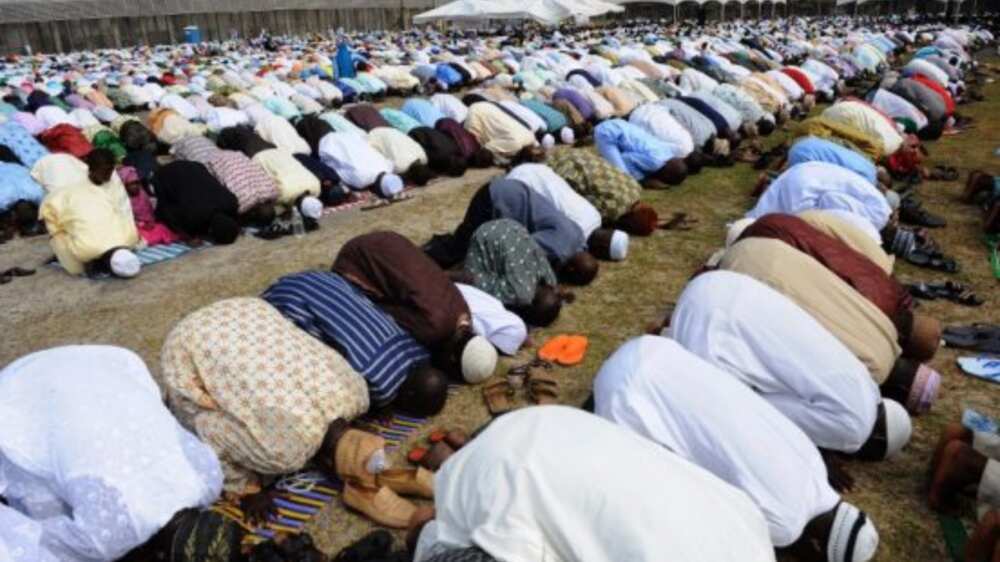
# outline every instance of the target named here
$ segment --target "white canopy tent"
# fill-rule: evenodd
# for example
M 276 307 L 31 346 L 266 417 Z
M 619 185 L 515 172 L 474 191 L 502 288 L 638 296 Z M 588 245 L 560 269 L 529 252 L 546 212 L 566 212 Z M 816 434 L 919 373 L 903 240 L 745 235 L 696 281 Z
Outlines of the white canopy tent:
M 532 20 L 545 25 L 555 25 L 569 18 L 585 19 L 609 13 L 623 11 L 623 7 L 601 0 L 456 0 L 437 8 L 414 16 L 413 21 L 417 25 L 438 21 L 461 21 L 514 20 Z

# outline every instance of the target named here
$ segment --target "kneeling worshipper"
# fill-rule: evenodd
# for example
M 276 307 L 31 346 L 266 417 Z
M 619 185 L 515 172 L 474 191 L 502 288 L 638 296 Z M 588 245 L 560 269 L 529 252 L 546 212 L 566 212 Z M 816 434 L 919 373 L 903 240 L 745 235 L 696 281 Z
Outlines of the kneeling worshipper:
M 282 277 L 260 296 L 297 326 L 339 352 L 367 382 L 372 408 L 381 408 L 390 404 L 407 415 L 426 417 L 437 414 L 443 408 L 447 395 L 447 380 L 445 375 L 430 365 L 430 354 L 386 313 L 369 300 L 361 291 L 335 272 L 308 271 Z
M 426 155 L 428 164 L 433 172 L 454 177 L 461 177 L 468 168 L 467 158 L 462 152 L 458 144 L 449 134 L 429 127 L 417 126 L 410 130 L 408 134 L 412 140 L 419 144 Z
M 898 402 L 880 397 L 879 390 L 863 364 L 813 317 L 785 296 L 748 276 L 726 271 L 713 271 L 698 275 L 684 289 L 669 320 L 669 328 L 663 331 L 690 351 L 729 373 L 753 389 L 798 426 L 820 448 L 844 453 L 868 460 L 879 460 L 893 456 L 909 442 L 912 427 L 909 416 Z M 769 318 L 781 318 L 782 322 L 771 322 Z
M 195 240 L 206 238 L 216 244 L 229 244 L 235 241 L 240 232 L 238 217 L 238 201 L 235 195 L 224 187 L 203 164 L 190 161 L 175 161 L 161 167 L 152 178 L 151 184 L 157 200 L 156 217 L 176 233 L 188 239 Z
M 483 147 L 475 136 L 462 126 L 462 124 L 450 118 L 439 119 L 433 128 L 451 137 L 458 146 L 460 153 L 469 167 L 478 168 L 486 168 L 494 165 L 494 156 L 492 152 Z
M 493 154 L 496 159 L 508 162 L 539 161 L 545 155 L 531 129 L 505 110 L 500 105 L 487 101 L 479 101 L 471 105 L 464 126 L 477 140 L 481 146 Z
M 267 227 L 275 218 L 274 205 L 279 195 L 277 184 L 264 169 L 241 152 L 221 149 L 204 136 L 192 136 L 180 140 L 172 146 L 171 151 L 178 160 L 197 162 L 204 165 L 223 186 L 235 195 L 238 203 L 237 211 L 241 222 L 246 225 L 261 227 Z
M 629 242 L 629 236 L 621 231 L 601 228 L 602 218 L 596 208 L 571 188 L 566 181 L 545 164 L 526 163 L 513 168 L 507 175 L 508 179 L 522 182 L 547 200 L 580 228 L 584 236 L 588 250 L 597 257 L 617 261 L 624 260 L 627 255 Z
M 814 258 L 778 239 L 762 238 L 747 238 L 732 245 L 721 258 L 718 268 L 748 275 L 782 293 L 809 313 L 847 347 L 868 369 L 876 383 L 882 386 L 885 393 L 900 398 L 898 386 L 905 386 L 906 404 L 912 412 L 924 411 L 935 398 L 940 379 L 925 370 L 919 378 L 911 366 L 897 363 L 902 354 L 898 332 L 891 319 L 869 300 Z M 934 338 L 936 324 L 928 319 L 915 332 L 912 345 L 915 356 L 935 350 L 938 343 Z
M 640 202 L 642 187 L 634 178 L 594 153 L 580 150 L 554 150 L 545 163 L 572 188 L 592 204 L 600 213 L 603 227 L 619 229 L 633 235 L 648 236 L 656 229 L 659 222 L 658 214 L 652 207 Z
M 0 435 L 0 492 L 6 500 L 0 504 L 0 560 L 3 556 L 5 538 L 13 533 L 14 561 L 106 562 L 122 559 L 131 562 L 162 559 L 230 562 L 224 553 L 238 554 L 238 528 L 205 510 L 221 494 L 223 474 L 214 451 L 182 427 L 165 407 L 159 389 L 143 361 L 131 351 L 111 346 L 68 346 L 44 350 L 18 359 L 0 371 L 0 413 L 5 423 Z M 201 553 L 205 558 L 182 558 L 178 546 Z M 18 557 L 18 547 L 33 549 L 39 557 Z M 212 542 L 218 549 L 214 555 L 206 555 Z M 24 525 L 8 526 L 8 517 Z
M 390 127 L 378 127 L 368 132 L 367 141 L 372 147 L 393 164 L 393 173 L 400 176 L 412 185 L 425 186 L 435 175 L 428 165 L 428 155 L 420 144 L 408 135 Z
M 501 301 L 493 296 L 473 286 L 460 283 L 455 284 L 460 291 L 470 310 L 474 333 L 485 338 L 502 353 L 509 356 L 514 356 L 527 340 L 527 328 L 525 322 L 514 313 L 506 309 Z
M 598 274 L 599 264 L 592 254 L 586 251 L 586 240 L 580 227 L 559 210 L 546 198 L 519 181 L 498 177 L 479 189 L 470 202 L 465 217 L 452 234 L 434 238 L 427 246 L 428 254 L 443 267 L 450 267 L 461 261 L 468 251 L 473 234 L 486 222 L 499 218 L 511 219 L 523 225 L 543 250 L 558 274 L 568 282 L 580 286 L 589 284 Z M 610 253 L 610 237 L 606 237 L 607 249 Z
M 770 238 L 780 240 L 815 259 L 879 309 L 892 323 L 896 329 L 903 357 L 919 362 L 932 360 L 941 341 L 942 327 L 936 319 L 913 311 L 913 300 L 908 290 L 869 259 L 842 242 L 815 229 L 802 219 L 789 215 L 766 215 L 743 229 L 736 240 L 752 238 Z M 907 399 L 914 381 L 886 381 L 884 390 L 903 389 L 904 395 L 886 395 L 907 404 L 914 413 L 923 413 L 935 399 L 940 382 L 940 374 L 926 366 L 919 375 L 927 378 L 916 385 L 922 389 L 919 404 L 908 404 Z M 900 362 L 893 369 L 893 375 L 901 376 Z
M 604 363 L 594 382 L 595 413 L 659 444 L 746 493 L 758 505 L 768 523 L 772 542 L 779 550 L 797 555 L 800 560 L 826 560 L 830 562 L 862 562 L 872 559 L 878 546 L 878 533 L 869 518 L 854 506 L 841 500 L 828 481 L 827 468 L 817 448 L 798 427 L 754 391 L 724 371 L 688 351 L 674 340 L 657 336 L 643 336 L 626 342 Z
M 349 132 L 329 132 L 322 136 L 316 145 L 316 154 L 323 163 L 336 171 L 343 184 L 355 191 L 363 191 L 370 190 L 381 198 L 392 198 L 404 190 L 404 180 L 394 172 L 394 163 L 371 146 L 363 136 Z
M 842 167 L 854 172 L 873 185 L 879 185 L 878 171 L 875 165 L 868 157 L 861 153 L 829 140 L 813 136 L 807 136 L 799 139 L 789 148 L 786 160 L 789 167 L 808 162 L 824 162 Z
M 38 217 L 39 207 L 45 195 L 43 188 L 32 177 L 29 169 L 17 162 L 3 160 L 3 153 L 7 152 L 0 146 L 0 242 L 5 241 L 11 237 L 14 231 L 19 231 L 23 234 L 34 230 Z
M 680 151 L 648 133 L 644 129 L 619 119 L 604 121 L 595 128 L 594 139 L 599 153 L 614 166 L 627 173 L 648 188 L 662 188 L 682 183 L 687 176 L 688 170 Z
M 558 280 L 545 253 L 524 226 L 512 219 L 495 219 L 482 224 L 473 234 L 463 266 L 463 276 L 465 281 L 495 298 L 529 324 L 542 327 L 550 325 L 558 316 L 563 302 L 558 286 Z
M 745 215 L 749 218 L 759 218 L 765 214 L 776 213 L 795 214 L 816 209 L 835 211 L 844 219 L 869 234 L 872 238 L 881 242 L 881 232 L 888 224 L 892 214 L 892 210 L 885 196 L 875 185 L 851 170 L 836 164 L 820 161 L 810 161 L 790 167 L 768 185 L 754 207 Z
M 74 185 L 67 185 L 52 192 L 44 198 L 38 215 L 45 224 L 50 237 L 50 246 L 60 264 L 69 274 L 76 275 L 84 274 L 97 275 L 109 273 L 122 278 L 137 276 L 141 268 L 140 260 L 132 251 L 141 243 L 127 195 L 124 202 L 129 205 L 127 214 L 109 193 L 84 176 Z M 43 158 L 36 166 L 36 172 L 47 163 Z M 35 177 L 44 177 L 49 174 L 43 173 Z
M 253 518 L 260 518 L 272 508 L 273 497 L 265 487 L 274 480 L 312 465 L 330 477 L 338 477 L 346 483 L 341 496 L 345 504 L 390 527 L 406 527 L 417 508 L 392 491 L 398 482 L 387 474 L 384 438 L 348 427 L 349 422 L 369 410 L 369 391 L 365 380 L 339 353 L 299 328 L 261 298 L 233 298 L 197 310 L 178 322 L 168 334 L 161 354 L 162 372 L 170 406 L 179 420 L 217 452 L 225 475 L 224 490 L 241 499 L 242 508 Z
M 225 149 L 239 151 L 265 170 L 278 187 L 277 203 L 285 207 L 297 207 L 302 215 L 308 219 L 317 220 L 321 217 L 323 205 L 320 198 L 323 193 L 323 182 L 301 162 L 300 158 L 311 158 L 307 155 L 296 155 L 285 149 L 278 148 L 264 140 L 251 129 L 244 127 L 231 127 L 222 130 L 219 135 L 219 145 Z M 334 185 L 328 185 L 327 190 L 333 189 Z
M 347 279 L 393 318 L 405 330 L 435 355 L 436 362 L 450 372 L 458 370 L 467 383 L 476 384 L 493 375 L 497 361 L 497 351 L 487 340 L 473 333 L 469 309 L 455 285 L 443 270 L 408 239 L 394 232 L 377 231 L 353 238 L 342 246 L 332 266 L 332 271 Z
M 628 122 L 641 128 L 651 135 L 671 146 L 677 157 L 685 158 L 687 163 L 697 165 L 698 157 L 688 159 L 695 151 L 694 141 L 689 133 L 680 123 L 676 121 L 667 109 L 656 103 L 647 103 L 636 108 L 628 118 Z
M 667 559 L 691 562 L 763 562 L 776 560 L 762 513 L 744 493 L 653 442 L 591 414 L 564 406 L 539 406 L 514 411 L 493 421 L 476 437 L 449 458 L 435 476 L 435 518 L 416 528 L 416 562 L 586 560 L 590 562 L 649 562 Z
M 992 562 L 1000 553 L 1000 452 L 1000 437 L 995 432 L 969 429 L 960 423 L 950 423 L 943 429 L 931 462 L 931 483 L 927 502 L 933 510 L 951 515 L 959 514 L 962 504 L 962 496 L 967 496 L 974 489 L 978 524 L 966 545 L 964 560 L 971 562 Z

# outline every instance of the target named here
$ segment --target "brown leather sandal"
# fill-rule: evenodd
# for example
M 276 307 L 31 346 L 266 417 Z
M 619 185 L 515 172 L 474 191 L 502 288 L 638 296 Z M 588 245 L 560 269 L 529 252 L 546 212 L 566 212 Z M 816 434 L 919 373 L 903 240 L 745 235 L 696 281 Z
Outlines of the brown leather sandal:
M 514 396 L 514 389 L 505 378 L 499 378 L 483 386 L 482 393 L 487 406 L 491 414 L 495 416 L 499 416 L 512 410 L 514 406 L 512 399 Z
M 551 374 L 539 369 L 533 369 L 529 375 L 527 383 L 527 391 L 529 399 L 533 402 L 540 405 L 553 404 L 557 404 L 559 397 L 559 383 Z

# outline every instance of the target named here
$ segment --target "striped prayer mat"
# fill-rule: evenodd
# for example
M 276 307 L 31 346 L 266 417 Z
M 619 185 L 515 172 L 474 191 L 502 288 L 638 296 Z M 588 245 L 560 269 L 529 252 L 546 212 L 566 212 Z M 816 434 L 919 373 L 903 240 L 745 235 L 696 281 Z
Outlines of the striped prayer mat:
M 357 198 L 353 201 L 332 207 L 324 207 L 322 215 L 326 216 L 340 212 L 360 207 L 369 203 L 373 196 L 370 192 L 357 193 Z
M 283 478 L 272 487 L 279 494 L 275 501 L 277 510 L 269 516 L 268 522 L 256 528 L 250 525 L 238 505 L 227 501 L 219 501 L 211 509 L 236 522 L 248 532 L 243 540 L 244 546 L 252 546 L 278 537 L 284 534 L 296 535 L 302 533 L 306 525 L 328 504 L 338 497 L 343 484 L 336 480 L 332 480 L 317 472 L 303 472 Z M 378 416 L 367 416 L 355 422 L 355 426 L 379 435 L 385 439 L 389 450 L 397 449 L 414 433 L 419 431 L 430 421 L 426 418 L 409 417 L 398 414 L 386 414 Z M 449 387 L 449 393 L 453 392 L 456 387 Z
M 134 252 L 143 266 L 147 266 L 176 258 L 193 250 L 210 246 L 212 244 L 204 243 L 196 249 L 183 242 L 178 242 L 171 244 L 150 246 Z

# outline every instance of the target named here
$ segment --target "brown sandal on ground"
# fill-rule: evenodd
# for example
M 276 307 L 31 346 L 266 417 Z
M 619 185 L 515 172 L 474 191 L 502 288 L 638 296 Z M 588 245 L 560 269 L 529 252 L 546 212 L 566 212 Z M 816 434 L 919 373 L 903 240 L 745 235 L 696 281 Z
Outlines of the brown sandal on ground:
M 508 412 L 514 408 L 512 399 L 514 395 L 514 389 L 506 378 L 498 378 L 492 382 L 485 384 L 482 391 L 484 399 L 489 410 L 492 415 L 498 416 Z
M 456 450 L 449 445 L 444 441 L 433 444 L 430 448 L 424 447 L 415 447 L 407 454 L 407 460 L 412 463 L 419 465 L 431 471 L 436 471 Z
M 527 381 L 527 391 L 529 399 L 536 404 L 542 405 L 551 404 L 557 404 L 559 396 L 559 383 L 551 374 L 539 369 L 533 369 L 531 372 Z
M 410 522 L 417 510 L 415 505 L 399 496 L 389 488 L 384 486 L 376 489 L 358 486 L 346 482 L 341 497 L 345 505 L 367 516 L 378 524 L 391 528 L 404 529 L 408 527 Z

